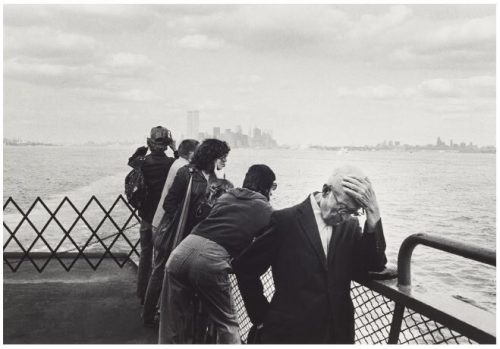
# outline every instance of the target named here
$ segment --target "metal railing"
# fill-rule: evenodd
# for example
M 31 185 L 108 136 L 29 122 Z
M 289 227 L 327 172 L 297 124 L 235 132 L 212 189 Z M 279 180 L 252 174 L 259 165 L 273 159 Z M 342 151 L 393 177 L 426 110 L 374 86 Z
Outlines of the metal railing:
M 134 255 L 139 258 L 139 242 L 138 235 L 132 229 L 141 222 L 135 210 L 131 207 L 123 196 L 119 195 L 108 210 L 94 195 L 79 209 L 68 197 L 64 197 L 54 210 L 51 210 L 41 198 L 37 197 L 25 212 L 11 196 L 3 205 L 4 218 L 3 225 L 8 237 L 4 243 L 4 263 L 15 273 L 23 262 L 28 261 L 41 273 L 52 259 L 57 260 L 66 271 L 70 271 L 76 262 L 78 258 L 83 258 L 94 271 L 105 258 L 111 258 L 121 267 Z M 60 239 L 55 241 L 48 241 L 44 235 L 49 231 L 49 227 L 60 231 Z M 68 216 L 68 210 L 75 214 L 76 218 L 65 225 L 58 219 L 58 215 L 63 215 L 63 208 L 66 208 L 64 214 Z M 37 226 L 29 217 L 35 215 L 40 216 L 40 214 L 48 214 L 48 219 Z M 12 228 L 6 221 L 6 214 L 19 217 L 19 221 Z M 65 264 L 62 257 L 73 251 L 78 251 L 70 264 Z M 100 257 L 94 265 L 88 255 L 90 251 L 94 257 L 99 254 L 101 250 Z M 40 252 L 44 252 L 43 264 L 36 263 L 34 257 L 40 257 Z M 122 224 L 112 215 L 112 211 L 120 211 Z M 116 252 L 122 254 L 124 250 L 128 251 L 126 259 L 116 257 Z M 92 225 L 86 214 L 99 219 Z M 134 243 L 127 234 L 127 230 L 133 232 Z M 33 241 L 27 241 L 28 236 L 34 236 Z M 123 243 L 118 248 L 117 243 L 120 238 Z M 105 230 L 104 223 L 108 225 Z
M 451 298 L 415 294 L 411 289 L 410 261 L 412 252 L 416 245 L 421 244 L 433 247 L 492 265 L 496 265 L 495 251 L 467 246 L 445 239 L 417 233 L 403 241 L 398 259 L 399 283 L 395 280 L 357 280 L 352 282 L 351 295 L 355 309 L 355 342 L 364 344 L 397 343 L 401 344 L 472 343 L 496 343 L 495 315 Z M 11 197 L 4 203 L 4 246 L 4 264 L 13 272 L 17 272 L 22 263 L 29 262 L 41 273 L 52 259 L 58 262 L 68 272 L 79 258 L 85 259 L 91 268 L 96 270 L 104 258 L 111 258 L 122 268 L 129 260 L 140 256 L 139 233 L 134 229 L 140 221 L 136 212 L 120 194 L 107 210 L 94 195 L 80 209 L 66 196 L 53 211 L 38 197 L 25 212 Z M 240 324 L 240 334 L 245 341 L 251 326 L 234 277 L 231 281 Z M 262 277 L 266 298 L 271 299 L 274 289 L 272 272 L 268 271 Z M 60 239 L 45 237 L 54 229 L 60 231 Z M 76 216 L 64 225 L 61 215 L 68 216 L 68 211 Z M 48 217 L 37 224 L 31 216 L 36 215 L 40 221 L 40 210 Z M 69 255 L 72 262 L 68 265 L 64 263 Z M 32 240 L 27 239 L 27 231 L 31 231 Z M 92 262 L 97 256 L 97 264 Z M 12 219 L 17 214 L 18 220 Z

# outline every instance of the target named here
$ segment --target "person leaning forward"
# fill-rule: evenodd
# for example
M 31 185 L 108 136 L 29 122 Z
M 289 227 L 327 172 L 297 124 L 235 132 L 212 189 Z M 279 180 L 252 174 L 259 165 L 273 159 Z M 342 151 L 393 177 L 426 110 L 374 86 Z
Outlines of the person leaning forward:
M 231 189 L 217 200 L 207 218 L 195 227 L 192 231 L 171 254 L 166 267 L 169 287 L 168 302 L 166 343 L 184 344 L 188 343 L 186 313 L 193 293 L 197 293 L 205 309 L 212 320 L 217 333 L 217 343 L 236 344 L 240 343 L 238 317 L 233 298 L 229 276 L 231 271 L 230 260 L 240 254 L 268 225 L 272 210 L 269 200 L 275 185 L 276 175 L 267 165 L 258 164 L 251 166 L 246 174 L 242 188 Z
M 377 200 L 370 181 L 358 168 L 347 166 L 335 170 L 324 185 L 321 192 L 313 192 L 299 205 L 273 212 L 269 229 L 260 237 L 232 263 L 249 317 L 259 333 L 260 343 L 321 344 L 354 344 L 354 311 L 350 294 L 351 280 L 368 272 L 382 270 L 387 262 L 385 254 L 385 242 Z M 275 291 L 270 304 L 263 294 L 263 288 L 259 277 L 267 271 L 272 266 Z M 362 231 L 357 216 L 366 211 L 366 222 Z

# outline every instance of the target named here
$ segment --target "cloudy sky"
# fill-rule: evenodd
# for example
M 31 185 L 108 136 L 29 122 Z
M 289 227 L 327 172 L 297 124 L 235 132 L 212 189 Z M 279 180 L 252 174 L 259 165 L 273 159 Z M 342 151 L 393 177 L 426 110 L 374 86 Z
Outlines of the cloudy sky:
M 143 139 L 152 125 L 165 124 L 179 139 L 185 131 L 187 110 L 199 109 L 201 131 L 210 131 L 212 127 L 231 128 L 241 125 L 245 133 L 251 126 L 271 130 L 280 144 L 365 145 L 394 139 L 411 144 L 434 143 L 437 137 L 486 145 L 495 143 L 495 5 L 247 5 L 77 5 L 5 5 L 4 10 L 4 137 L 65 143 Z

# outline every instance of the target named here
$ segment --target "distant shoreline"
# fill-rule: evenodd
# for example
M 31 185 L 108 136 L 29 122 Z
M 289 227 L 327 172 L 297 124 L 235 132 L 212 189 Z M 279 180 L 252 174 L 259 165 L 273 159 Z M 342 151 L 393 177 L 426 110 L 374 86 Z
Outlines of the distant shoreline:
M 316 150 L 334 152 L 343 155 L 353 152 L 382 152 L 405 153 L 420 153 L 424 152 L 435 153 L 450 153 L 473 154 L 496 154 L 496 148 L 487 147 L 475 149 L 438 149 L 430 147 L 420 146 L 413 146 L 409 148 L 387 148 L 365 147 L 333 147 L 321 146 L 297 147 L 281 146 L 274 148 L 250 147 L 239 147 L 234 149 L 272 150 L 289 150 L 293 151 L 300 150 Z M 14 144 L 10 143 L 3 143 L 4 147 L 57 147 L 61 148 L 68 147 L 86 147 L 103 148 L 120 146 L 118 147 L 133 147 L 138 145 L 136 144 L 94 144 L 57 144 L 30 142 L 18 143 Z
M 5 143 L 2 145 L 9 147 L 17 147 L 34 146 L 45 146 L 54 147 L 58 147 L 62 146 L 62 145 L 46 143 L 34 143 L 28 142 L 30 143 L 21 143 L 13 144 Z
M 318 150 L 331 151 L 335 151 L 339 153 L 344 154 L 348 153 L 352 151 L 367 151 L 369 152 L 374 151 L 378 152 L 382 151 L 387 152 L 397 152 L 404 153 L 425 152 L 448 153 L 459 153 L 496 154 L 496 148 L 494 147 L 471 148 L 467 147 L 463 148 L 441 148 L 429 146 L 406 146 L 389 148 L 377 147 L 337 147 L 315 146 L 311 146 L 306 149 Z

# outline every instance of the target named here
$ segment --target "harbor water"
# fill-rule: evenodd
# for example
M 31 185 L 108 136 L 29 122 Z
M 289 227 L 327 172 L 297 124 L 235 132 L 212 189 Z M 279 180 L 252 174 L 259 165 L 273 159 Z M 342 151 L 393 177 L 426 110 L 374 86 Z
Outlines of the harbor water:
M 399 247 L 404 238 L 415 233 L 430 233 L 479 246 L 496 249 L 496 208 L 495 155 L 428 152 L 342 152 L 314 150 L 267 149 L 235 149 L 229 154 L 225 176 L 237 186 L 241 186 L 246 169 L 252 164 L 261 163 L 269 165 L 277 175 L 278 188 L 270 201 L 277 210 L 302 202 L 313 191 L 319 191 L 333 168 L 347 163 L 361 167 L 369 177 L 374 187 L 380 207 L 387 244 L 387 254 L 390 264 L 395 265 Z M 128 157 L 133 153 L 135 147 L 115 146 L 8 147 L 4 145 L 3 199 L 13 198 L 23 211 L 27 211 L 38 196 L 54 211 L 66 195 L 80 210 L 94 194 L 107 210 L 119 194 L 123 194 L 124 177 L 129 170 L 126 165 Z M 445 294 L 494 313 L 496 309 L 496 275 L 495 268 L 420 246 L 413 253 L 412 266 L 414 287 L 423 292 Z M 65 228 L 75 220 L 75 212 L 66 204 L 58 213 L 57 218 Z M 20 219 L 13 206 L 9 205 L 4 211 L 4 221 L 13 229 Z M 37 227 L 47 221 L 48 216 L 40 204 L 33 209 L 33 222 Z M 97 221 L 88 223 L 95 227 L 104 214 L 96 204 L 91 206 L 84 217 L 95 215 Z M 28 245 L 37 237 L 33 232 L 19 232 L 18 237 L 21 243 Z M 44 238 L 57 244 L 61 237 L 61 231 L 44 231 Z M 72 229 L 71 237 L 78 243 L 89 237 L 79 235 L 85 227 Z M 12 239 L 6 250 L 16 250 L 16 244 Z M 43 250 L 46 246 L 39 240 L 34 249 Z M 137 239 L 138 227 L 128 232 Z M 4 243 L 10 235 L 4 228 Z M 112 216 L 120 219 L 118 209 Z

